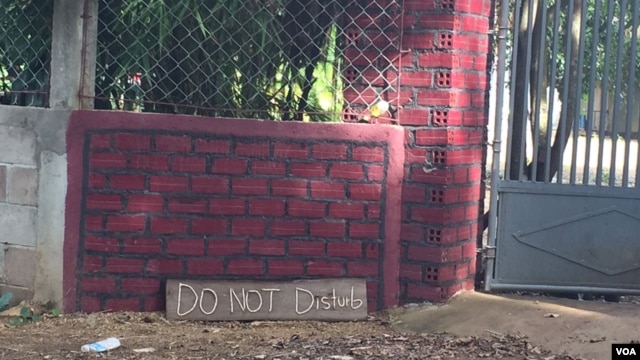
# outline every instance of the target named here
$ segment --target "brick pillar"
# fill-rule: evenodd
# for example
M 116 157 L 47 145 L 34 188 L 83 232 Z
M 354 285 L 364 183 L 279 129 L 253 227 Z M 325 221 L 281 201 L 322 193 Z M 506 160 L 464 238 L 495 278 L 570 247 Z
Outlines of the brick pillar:
M 406 128 L 406 152 L 401 241 L 402 247 L 400 275 L 400 302 L 433 301 L 445 301 L 460 291 L 473 289 L 476 266 L 476 239 L 478 235 L 478 221 L 482 214 L 481 201 L 484 187 L 482 182 L 484 145 L 488 105 L 485 100 L 488 89 L 489 23 L 492 7 L 492 0 L 404 0 L 404 26 L 400 78 L 401 91 L 410 90 L 413 94 L 411 100 L 401 105 L 399 116 L 400 124 Z

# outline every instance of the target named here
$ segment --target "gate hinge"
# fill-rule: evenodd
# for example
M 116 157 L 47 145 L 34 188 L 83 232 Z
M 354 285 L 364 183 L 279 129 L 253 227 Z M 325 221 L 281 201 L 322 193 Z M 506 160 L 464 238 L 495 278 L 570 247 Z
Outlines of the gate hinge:
M 495 259 L 496 255 L 495 256 L 496 248 L 495 246 L 487 246 L 489 245 L 485 246 L 481 249 L 479 249 L 478 253 L 482 253 L 484 259 Z

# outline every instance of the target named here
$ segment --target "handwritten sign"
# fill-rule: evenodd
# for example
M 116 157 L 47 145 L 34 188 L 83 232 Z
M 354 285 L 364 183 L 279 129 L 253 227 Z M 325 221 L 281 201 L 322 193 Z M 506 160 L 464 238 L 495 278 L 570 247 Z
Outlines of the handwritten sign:
M 288 282 L 167 280 L 166 297 L 167 319 L 174 320 L 210 320 L 214 321 L 249 320 L 314 320 L 345 321 L 366 319 L 367 313 L 366 281 L 362 279 L 324 279 L 320 280 L 300 280 Z

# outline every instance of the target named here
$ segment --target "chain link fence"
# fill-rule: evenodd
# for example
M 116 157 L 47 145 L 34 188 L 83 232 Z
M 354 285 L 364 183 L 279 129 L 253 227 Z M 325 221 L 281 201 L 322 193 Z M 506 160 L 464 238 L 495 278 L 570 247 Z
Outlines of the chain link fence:
M 100 2 L 99 11 L 95 108 L 103 109 L 299 121 L 358 121 L 376 116 L 393 118 L 397 107 L 398 59 L 402 22 L 402 1 L 326 0 L 106 0 Z M 371 115 L 369 107 L 379 102 L 384 105 Z
M 14 105 L 43 107 L 47 105 L 48 98 L 52 29 L 53 0 L 0 0 L 0 103 Z

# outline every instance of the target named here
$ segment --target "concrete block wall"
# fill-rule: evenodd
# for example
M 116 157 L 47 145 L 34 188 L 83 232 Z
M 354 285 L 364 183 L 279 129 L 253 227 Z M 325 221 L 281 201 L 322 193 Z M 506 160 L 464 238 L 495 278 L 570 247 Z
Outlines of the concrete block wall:
M 61 300 L 61 272 L 62 266 L 61 249 L 63 241 L 63 223 L 60 215 L 64 213 L 64 195 L 66 191 L 66 155 L 64 135 L 69 112 L 40 109 L 0 106 L 0 294 L 9 291 L 14 294 L 14 303 L 34 297 L 36 287 L 41 290 L 35 297 L 41 301 Z M 48 252 L 52 245 L 58 251 Z M 51 279 L 56 279 L 59 283 L 50 283 Z
M 107 112 L 74 112 L 69 129 L 69 188 L 83 189 L 69 194 L 67 205 L 67 237 L 65 245 L 65 307 L 67 311 L 96 311 L 107 310 L 164 311 L 164 285 L 169 278 L 292 280 L 302 278 L 350 277 L 367 279 L 369 309 L 374 310 L 398 304 L 398 244 L 400 233 L 400 189 L 404 151 L 404 132 L 398 127 L 361 124 L 307 124 Z

